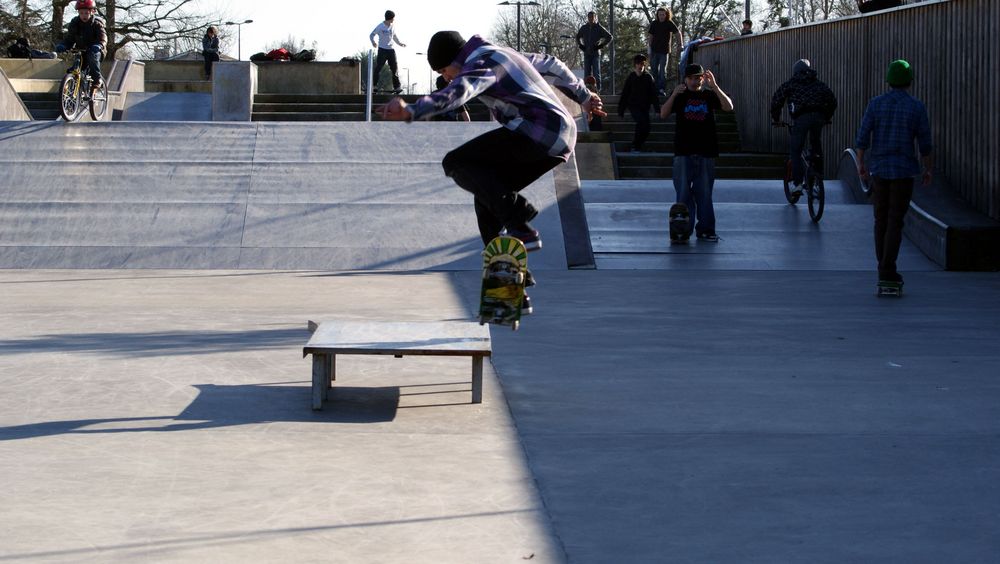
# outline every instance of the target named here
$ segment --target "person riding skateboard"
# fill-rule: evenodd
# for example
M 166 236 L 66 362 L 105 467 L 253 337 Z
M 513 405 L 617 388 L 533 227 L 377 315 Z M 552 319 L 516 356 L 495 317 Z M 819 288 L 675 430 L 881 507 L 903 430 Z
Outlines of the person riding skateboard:
M 476 97 L 489 107 L 494 117 L 502 126 L 469 141 L 448 153 L 442 161 L 444 173 L 463 189 L 473 194 L 479 230 L 484 246 L 503 231 L 522 241 L 529 252 L 542 247 L 541 234 L 529 223 L 539 212 L 520 192 L 547 172 L 568 160 L 575 147 L 577 130 L 574 118 L 551 89 L 556 88 L 581 105 L 584 115 L 606 116 L 600 96 L 593 92 L 560 61 L 551 55 L 518 53 L 515 49 L 494 45 L 476 34 L 467 41 L 456 31 L 439 31 L 431 38 L 427 52 L 428 65 L 449 81 L 448 87 L 408 103 L 397 96 L 379 109 L 383 119 L 401 121 L 423 120 L 459 108 Z M 552 87 L 543 77 L 553 79 Z
M 903 223 L 914 189 L 914 177 L 920 173 L 924 187 L 930 185 L 933 177 L 933 148 L 928 113 L 923 103 L 907 92 L 913 81 L 913 69 L 907 61 L 900 59 L 890 63 L 885 77 L 891 91 L 871 99 L 865 111 L 856 138 L 858 173 L 862 179 L 872 178 L 871 199 L 873 204 L 875 249 L 878 266 L 879 281 L 903 284 L 903 280 L 897 271 L 896 261 L 902 240 Z M 914 150 L 914 140 L 918 145 L 921 158 L 919 163 Z
M 401 84 L 398 74 L 398 65 L 393 42 L 402 47 L 406 47 L 395 34 L 394 24 L 395 14 L 392 10 L 385 10 L 384 21 L 377 25 L 371 33 L 369 38 L 373 48 L 378 48 L 375 66 L 373 72 L 373 81 L 377 87 L 382 68 L 387 62 L 390 70 L 393 87 L 393 93 L 397 94 L 402 91 Z

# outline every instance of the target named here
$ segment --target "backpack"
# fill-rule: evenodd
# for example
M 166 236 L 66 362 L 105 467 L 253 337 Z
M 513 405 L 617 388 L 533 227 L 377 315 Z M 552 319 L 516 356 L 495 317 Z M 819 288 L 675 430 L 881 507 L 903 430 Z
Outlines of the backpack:
M 291 59 L 291 54 L 287 49 L 283 48 L 279 48 L 270 51 L 266 54 L 268 59 L 274 61 L 287 61 Z
M 255 62 L 268 61 L 269 59 L 266 52 L 259 52 L 252 55 L 249 60 Z
M 307 49 L 300 52 L 291 57 L 293 61 L 304 62 L 312 61 L 316 59 L 316 55 L 315 50 L 311 50 Z

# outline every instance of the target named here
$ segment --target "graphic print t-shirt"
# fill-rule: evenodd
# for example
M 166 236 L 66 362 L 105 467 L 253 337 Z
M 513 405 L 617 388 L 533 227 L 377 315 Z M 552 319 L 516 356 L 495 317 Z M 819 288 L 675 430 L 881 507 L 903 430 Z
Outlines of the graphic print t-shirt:
M 709 90 L 693 91 L 688 90 L 678 95 L 674 102 L 673 109 L 676 119 L 675 155 L 690 156 L 695 155 L 715 158 L 719 155 L 715 117 L 715 111 L 721 109 L 721 103 L 714 91 Z

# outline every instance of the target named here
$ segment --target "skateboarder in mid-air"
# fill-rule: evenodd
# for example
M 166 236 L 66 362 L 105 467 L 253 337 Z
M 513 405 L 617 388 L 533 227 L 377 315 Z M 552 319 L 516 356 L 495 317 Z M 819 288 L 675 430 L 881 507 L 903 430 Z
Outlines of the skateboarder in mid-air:
M 491 44 L 477 35 L 467 41 L 456 31 L 440 31 L 431 38 L 426 55 L 430 66 L 450 81 L 447 87 L 408 104 L 398 96 L 379 109 L 384 119 L 406 121 L 427 119 L 435 115 L 457 109 L 477 97 L 489 107 L 495 119 L 504 126 L 473 139 L 448 153 L 442 162 L 445 174 L 473 195 L 480 233 L 485 246 L 502 231 L 522 241 L 528 252 L 541 249 L 541 235 L 529 223 L 539 212 L 519 192 L 550 170 L 569 159 L 576 143 L 576 126 L 573 117 L 557 98 L 553 86 L 580 104 L 586 115 L 606 116 L 600 97 L 594 93 L 559 60 L 549 55 L 520 53 L 512 49 Z M 524 313 L 530 313 L 530 303 L 525 295 Z M 552 88 L 543 77 L 553 79 Z
M 871 199 L 873 204 L 875 248 L 878 265 L 878 293 L 899 295 L 903 281 L 895 267 L 902 240 L 903 220 L 908 210 L 914 187 L 914 176 L 921 174 L 924 187 L 931 184 L 933 163 L 931 133 L 928 114 L 924 104 L 909 94 L 908 90 L 913 80 L 913 70 L 906 60 L 896 60 L 889 65 L 886 78 L 890 91 L 872 99 L 867 106 L 856 138 L 858 173 L 863 180 L 872 177 Z M 914 149 L 914 140 L 918 146 L 922 162 L 918 162 Z

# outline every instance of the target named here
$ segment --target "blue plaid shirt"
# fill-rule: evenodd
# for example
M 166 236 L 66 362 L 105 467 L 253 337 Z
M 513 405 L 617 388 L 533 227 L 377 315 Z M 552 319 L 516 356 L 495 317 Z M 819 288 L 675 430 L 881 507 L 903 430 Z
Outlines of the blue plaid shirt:
M 928 115 L 924 104 L 902 89 L 894 89 L 885 94 L 872 99 L 866 109 L 855 142 L 856 147 L 866 151 L 866 164 L 871 175 L 887 179 L 897 179 L 915 176 L 921 172 L 914 148 L 914 139 L 918 142 L 920 154 L 924 156 L 929 155 L 933 149 Z
M 489 107 L 495 119 L 509 129 L 525 135 L 547 149 L 549 155 L 567 161 L 575 146 L 577 132 L 574 118 L 559 101 L 543 77 L 553 77 L 553 86 L 577 102 L 584 103 L 592 95 L 583 82 L 555 57 L 541 54 L 522 54 L 513 49 L 492 45 L 477 35 L 469 39 L 455 60 L 462 62 L 462 70 L 446 88 L 420 98 L 408 107 L 414 120 L 424 119 L 456 109 L 477 97 Z

